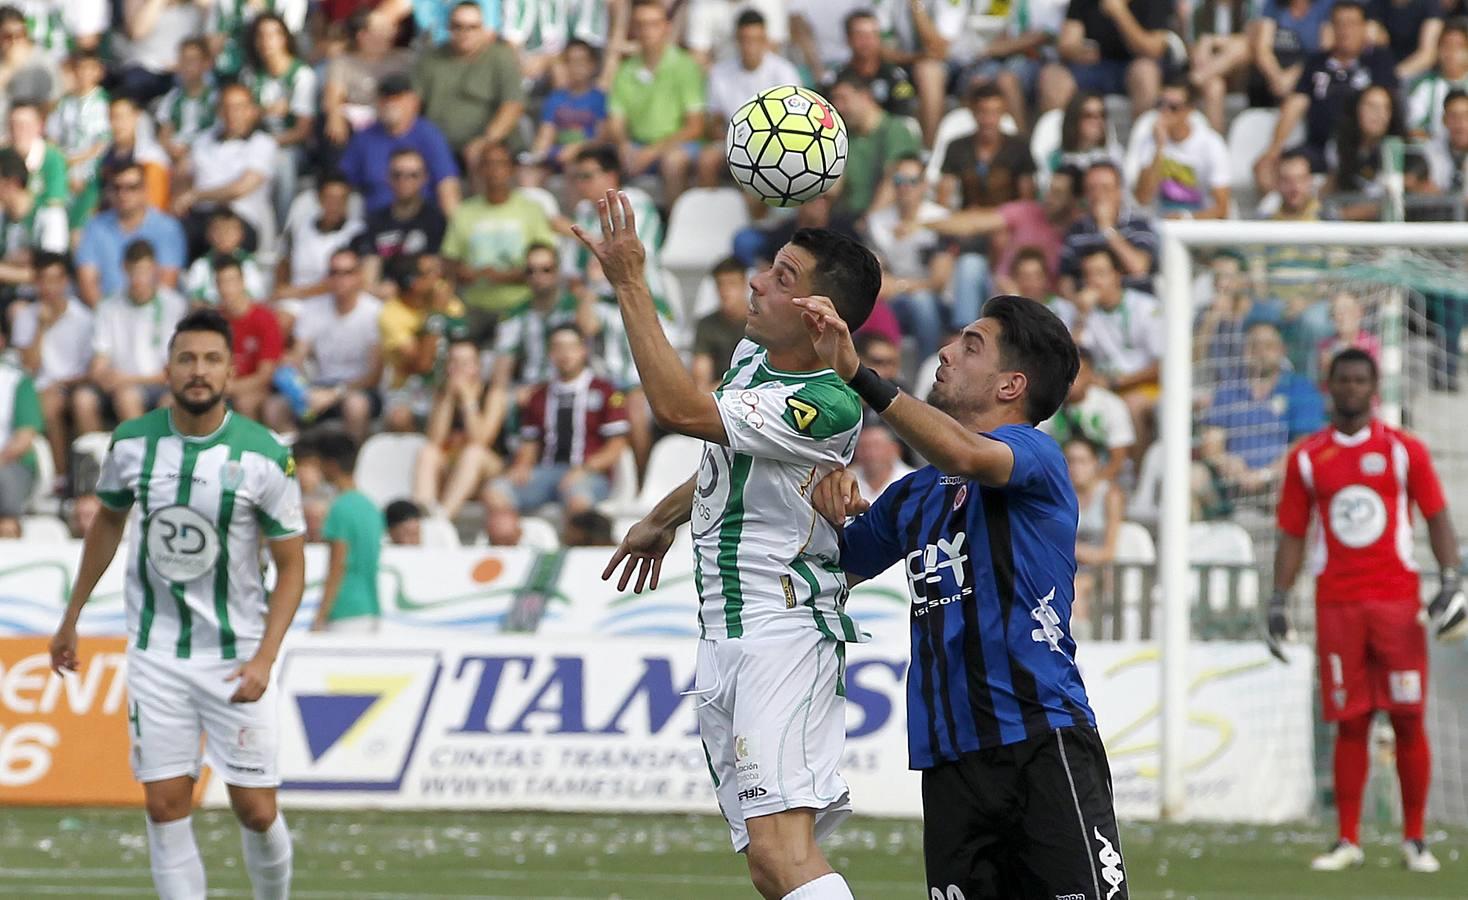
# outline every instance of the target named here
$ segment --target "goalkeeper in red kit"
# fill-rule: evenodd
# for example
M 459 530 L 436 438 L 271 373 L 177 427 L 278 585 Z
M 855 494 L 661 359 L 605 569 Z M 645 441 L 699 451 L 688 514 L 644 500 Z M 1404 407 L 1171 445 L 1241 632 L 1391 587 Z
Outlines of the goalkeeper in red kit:
M 1403 863 L 1414 872 L 1436 872 L 1440 866 L 1423 842 L 1423 824 L 1430 777 L 1430 750 L 1423 725 L 1429 668 L 1425 619 L 1440 640 L 1457 640 L 1468 634 L 1468 610 L 1459 585 L 1461 559 L 1443 493 L 1426 447 L 1414 437 L 1374 418 L 1379 372 L 1371 355 L 1349 348 L 1331 359 L 1326 385 L 1333 405 L 1329 427 L 1301 441 L 1289 452 L 1278 510 L 1278 545 L 1268 619 L 1269 649 L 1283 660 L 1280 644 L 1287 630 L 1286 598 L 1305 560 L 1307 531 L 1313 511 L 1320 521 L 1308 554 L 1311 571 L 1316 577 L 1317 643 L 1325 718 L 1335 723 L 1334 782 L 1339 825 L 1339 842 L 1311 863 L 1315 870 L 1334 871 L 1364 864 L 1358 831 L 1368 769 L 1368 738 L 1374 712 L 1387 711 L 1394 731 L 1404 822 Z M 1432 550 L 1441 571 L 1441 587 L 1423 615 L 1409 504 L 1415 504 L 1427 524 Z

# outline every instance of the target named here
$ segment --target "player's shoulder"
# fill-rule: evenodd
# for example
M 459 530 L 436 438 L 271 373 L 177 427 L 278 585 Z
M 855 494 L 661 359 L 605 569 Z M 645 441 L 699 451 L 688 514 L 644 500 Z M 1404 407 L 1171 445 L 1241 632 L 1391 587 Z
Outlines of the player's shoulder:
M 112 446 L 134 439 L 155 439 L 169 436 L 172 432 L 168 409 L 159 408 L 140 416 L 121 422 L 114 430 L 112 436 Z
M 287 476 L 293 476 L 295 472 L 294 458 L 290 446 L 285 443 L 273 432 L 260 423 L 237 414 L 231 414 L 228 433 L 225 439 L 231 448 L 239 451 L 242 456 L 248 452 L 271 463 Z
M 1411 451 L 1418 451 L 1427 452 L 1426 442 L 1410 429 L 1393 426 L 1382 423 L 1381 428 L 1382 435 L 1390 441 L 1398 442 Z
M 1301 437 L 1292 443 L 1286 452 L 1286 458 L 1292 459 L 1302 453 L 1311 456 L 1334 445 L 1333 434 L 1333 428 L 1329 425 L 1319 430 Z
M 788 383 L 793 389 L 785 399 L 781 417 L 795 430 L 819 441 L 856 429 L 862 422 L 861 402 L 856 393 L 832 372 L 800 383 Z

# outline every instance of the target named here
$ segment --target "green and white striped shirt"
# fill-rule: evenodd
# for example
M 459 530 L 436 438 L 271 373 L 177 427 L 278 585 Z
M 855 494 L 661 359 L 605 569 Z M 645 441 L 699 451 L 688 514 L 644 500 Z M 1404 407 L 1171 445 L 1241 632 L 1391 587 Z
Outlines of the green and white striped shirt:
M 842 642 L 868 639 L 843 612 L 848 592 L 839 562 L 836 530 L 811 507 L 809 492 L 830 471 L 851 462 L 862 419 L 859 399 L 831 369 L 793 374 L 771 369 L 764 349 L 745 339 L 735 351 L 730 369 L 716 395 L 729 446 L 705 442 L 692 505 L 696 588 L 699 595 L 700 636 L 711 639 L 775 635 L 813 628 Z
M 129 639 L 140 650 L 189 657 L 249 658 L 263 635 L 267 602 L 261 563 L 262 539 L 275 540 L 305 533 L 300 491 L 291 454 L 263 425 L 230 412 L 215 433 L 197 438 L 176 432 L 168 409 L 159 409 L 119 425 L 104 461 L 96 493 L 110 509 L 135 508 L 124 591 Z
M 213 127 L 216 121 L 218 100 L 216 87 L 207 83 L 197 96 L 190 96 L 182 86 L 174 86 L 159 100 L 154 111 L 154 118 L 158 125 L 169 124 L 173 129 L 173 139 L 186 145 Z

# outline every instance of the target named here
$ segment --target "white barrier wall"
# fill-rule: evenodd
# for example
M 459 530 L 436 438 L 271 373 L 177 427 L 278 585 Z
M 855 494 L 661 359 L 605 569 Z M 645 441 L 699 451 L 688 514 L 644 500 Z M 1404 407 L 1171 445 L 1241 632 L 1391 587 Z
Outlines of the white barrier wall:
M 714 812 L 716 808 L 689 698 L 681 694 L 692 687 L 695 626 L 689 562 L 670 557 L 658 592 L 638 597 L 599 580 L 606 550 L 537 555 L 526 551 L 385 549 L 382 576 L 387 622 L 377 639 L 305 633 L 326 561 L 321 547 L 308 551 L 309 596 L 276 670 L 281 705 L 283 801 L 292 806 Z M 1277 822 L 1307 815 L 1313 789 L 1310 655 L 1301 647 L 1288 667 L 1271 662 L 1258 643 L 1191 644 L 1187 781 L 1190 815 L 1205 820 Z M 848 744 L 844 768 L 858 812 L 880 815 L 919 815 L 918 778 L 906 769 L 904 686 L 908 659 L 906 578 L 890 572 L 855 590 L 848 608 L 876 640 L 850 647 L 847 672 Z M 1126 818 L 1154 818 L 1157 809 L 1158 659 L 1154 645 L 1088 642 L 1078 656 L 1111 758 L 1118 812 Z M 49 633 L 60 614 L 80 545 L 0 544 L 0 634 Z M 122 634 L 121 568 L 113 566 L 81 621 L 86 634 Z M 527 594 L 546 599 L 546 614 L 536 634 L 502 634 L 502 619 Z M 211 781 L 210 802 L 224 803 L 222 784 Z

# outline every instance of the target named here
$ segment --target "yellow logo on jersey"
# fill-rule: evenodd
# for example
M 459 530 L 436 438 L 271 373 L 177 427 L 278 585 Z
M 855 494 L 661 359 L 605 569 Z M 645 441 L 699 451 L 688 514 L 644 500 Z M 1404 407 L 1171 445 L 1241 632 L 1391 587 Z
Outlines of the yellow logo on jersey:
M 296 464 L 293 453 L 288 453 L 284 468 L 284 472 L 287 477 L 294 477 L 296 473 Z
M 786 402 L 792 414 L 793 423 L 798 430 L 807 431 L 819 415 L 819 411 L 816 407 L 790 396 Z

